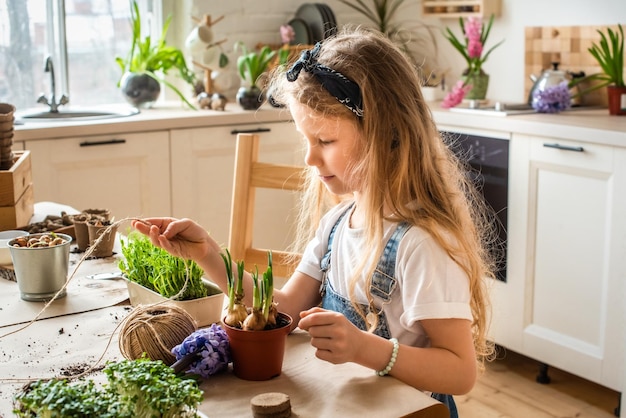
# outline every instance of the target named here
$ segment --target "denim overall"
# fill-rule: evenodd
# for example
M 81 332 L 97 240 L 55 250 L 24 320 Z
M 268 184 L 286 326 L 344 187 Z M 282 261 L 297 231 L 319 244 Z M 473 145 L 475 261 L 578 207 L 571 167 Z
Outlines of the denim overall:
M 397 251 L 400 241 L 410 226 L 407 222 L 402 222 L 398 226 L 386 244 L 383 253 L 373 274 L 370 291 L 373 296 L 379 298 L 383 304 L 390 302 L 392 293 L 396 285 L 396 280 L 394 276 Z M 361 330 L 366 330 L 368 327 L 363 319 L 352 305 L 349 299 L 343 297 L 335 292 L 327 278 L 330 262 L 333 239 L 336 229 L 344 217 L 351 210 L 352 204 L 346 211 L 342 213 L 331 230 L 328 241 L 327 250 L 320 263 L 323 276 L 320 291 L 322 299 L 322 305 L 324 309 L 340 312 Z M 377 335 L 387 339 L 391 338 L 385 314 L 381 307 L 380 312 L 370 312 L 368 306 L 362 304 L 361 308 L 369 315 L 375 314 L 378 318 L 378 324 L 374 332 Z M 458 412 L 453 397 L 445 394 L 432 393 L 432 397 L 447 406 L 450 412 L 450 418 L 458 418 Z

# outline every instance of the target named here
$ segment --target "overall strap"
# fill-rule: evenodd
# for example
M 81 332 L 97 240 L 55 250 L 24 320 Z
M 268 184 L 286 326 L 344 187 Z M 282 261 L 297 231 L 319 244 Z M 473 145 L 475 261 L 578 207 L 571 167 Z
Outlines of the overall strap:
M 384 303 L 388 303 L 391 299 L 391 293 L 395 288 L 397 281 L 394 276 L 395 272 L 397 249 L 401 240 L 411 226 L 408 222 L 400 222 L 390 238 L 387 242 L 373 274 L 370 290 L 372 295 L 381 299 Z M 350 211 L 354 204 L 353 202 L 339 217 L 331 229 L 328 240 L 326 253 L 322 258 L 320 262 L 320 268 L 323 273 L 320 289 L 320 293 L 323 298 L 324 294 L 328 271 L 330 267 L 333 239 L 338 226 L 347 213 Z
M 330 232 L 327 244 L 327 249 L 325 254 L 322 258 L 320 262 L 320 266 L 321 270 L 325 272 L 329 269 L 330 265 L 330 260 L 331 254 L 332 244 L 336 230 L 341 221 L 352 208 L 354 206 L 354 202 L 349 205 L 339 217 L 336 222 L 333 226 Z
M 401 240 L 404 236 L 411 226 L 408 222 L 400 222 L 387 242 L 373 274 L 370 291 L 373 296 L 380 298 L 384 302 L 390 302 L 392 293 L 396 285 L 397 281 L 394 276 L 396 263 L 397 249 Z

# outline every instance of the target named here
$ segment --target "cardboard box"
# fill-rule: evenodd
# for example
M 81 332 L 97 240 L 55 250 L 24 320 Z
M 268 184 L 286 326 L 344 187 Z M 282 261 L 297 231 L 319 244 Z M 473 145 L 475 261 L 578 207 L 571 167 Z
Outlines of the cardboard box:
M 14 151 L 16 158 L 12 167 L 7 170 L 0 170 L 0 230 L 14 229 L 21 226 L 28 224 L 34 212 L 34 196 L 32 182 L 32 168 L 30 156 L 30 151 Z

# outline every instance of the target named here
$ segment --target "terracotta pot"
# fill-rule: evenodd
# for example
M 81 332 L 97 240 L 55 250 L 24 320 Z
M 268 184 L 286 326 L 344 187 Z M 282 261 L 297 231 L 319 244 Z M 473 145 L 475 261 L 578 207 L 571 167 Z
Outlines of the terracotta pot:
M 626 87 L 608 86 L 607 88 L 608 102 L 608 106 L 610 115 L 626 115 Z
M 278 328 L 259 331 L 248 331 L 232 327 L 223 323 L 224 328 L 229 338 L 229 342 L 233 363 L 234 374 L 241 379 L 255 381 L 269 380 L 281 374 L 285 347 L 285 340 L 290 331 L 292 319 L 289 315 L 280 312 L 278 321 L 287 324 Z

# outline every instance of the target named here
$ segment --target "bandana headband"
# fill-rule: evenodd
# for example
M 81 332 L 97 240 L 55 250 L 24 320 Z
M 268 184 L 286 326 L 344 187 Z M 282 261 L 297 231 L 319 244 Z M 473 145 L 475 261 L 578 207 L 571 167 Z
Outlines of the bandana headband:
M 339 72 L 319 63 L 317 60 L 321 46 L 319 41 L 313 49 L 303 51 L 300 57 L 291 67 L 286 74 L 288 81 L 292 82 L 296 80 L 302 70 L 311 73 L 320 83 L 323 87 L 341 103 L 351 110 L 357 116 L 363 118 L 362 98 L 359 86 L 354 82 Z

